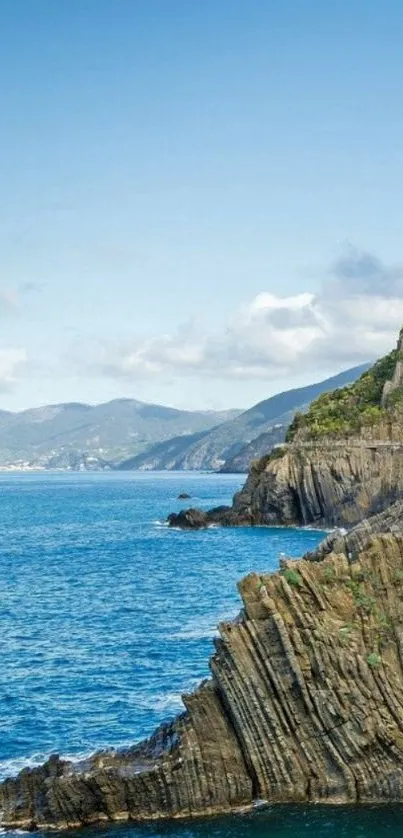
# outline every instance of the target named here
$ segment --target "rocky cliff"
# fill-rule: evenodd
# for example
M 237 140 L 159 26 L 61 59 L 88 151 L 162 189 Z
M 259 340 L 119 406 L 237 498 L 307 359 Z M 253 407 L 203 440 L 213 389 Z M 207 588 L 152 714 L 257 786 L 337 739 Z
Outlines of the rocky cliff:
M 279 573 L 247 576 L 239 586 L 244 608 L 238 621 L 220 624 L 220 634 L 211 663 L 212 678 L 185 699 L 186 711 L 170 724 L 160 727 L 151 739 L 123 752 L 99 753 L 78 764 L 52 757 L 43 767 L 25 770 L 0 786 L 1 825 L 6 827 L 62 829 L 97 822 L 189 817 L 236 810 L 253 805 L 255 799 L 270 801 L 339 802 L 403 800 L 403 537 L 391 534 L 376 536 L 351 563 L 344 554 L 331 553 L 324 561 L 284 561 Z
M 224 525 L 270 525 L 330 527 L 341 526 L 350 528 L 367 517 L 382 512 L 403 494 L 403 334 L 402 330 L 396 349 L 377 362 L 350 386 L 320 395 L 305 414 L 297 414 L 288 432 L 286 444 L 253 463 L 244 487 L 234 498 L 232 507 L 210 520 L 210 513 L 205 513 L 205 525 L 218 522 Z M 170 516 L 170 525 L 183 526 L 184 513 L 179 516 Z
M 353 443 L 341 446 L 319 445 L 294 446 L 279 452 L 276 457 L 258 463 L 252 468 L 244 487 L 234 498 L 233 516 L 254 525 L 288 525 L 326 527 L 342 526 L 351 527 L 366 517 L 382 511 L 401 496 L 403 489 L 403 447 L 399 444 L 357 444 Z
M 360 441 L 352 441 L 343 445 L 319 445 L 313 444 L 297 445 L 275 450 L 273 454 L 253 464 L 244 486 L 234 497 L 232 507 L 222 507 L 205 512 L 198 510 L 184 510 L 177 514 L 169 515 L 169 525 L 184 528 L 198 528 L 211 525 L 237 526 L 311 526 L 319 528 L 338 527 L 350 528 L 367 517 L 381 512 L 401 497 L 403 490 L 403 446 L 399 443 L 364 443 Z
M 320 561 L 332 552 L 337 553 L 342 553 L 353 561 L 355 556 L 361 551 L 365 549 L 373 536 L 382 533 L 403 533 L 403 500 L 398 500 L 384 511 L 363 520 L 348 531 L 336 529 L 330 532 L 322 542 L 312 551 L 305 554 L 304 558 L 314 561 Z
M 382 512 L 402 496 L 403 487 L 403 329 L 399 336 L 396 349 L 378 361 L 352 385 L 320 396 L 305 414 L 298 414 L 289 429 L 286 446 L 254 464 L 244 487 L 235 497 L 232 510 L 233 518 L 249 519 L 251 524 L 288 525 L 306 525 L 322 527 L 344 526 L 350 528 L 365 518 Z

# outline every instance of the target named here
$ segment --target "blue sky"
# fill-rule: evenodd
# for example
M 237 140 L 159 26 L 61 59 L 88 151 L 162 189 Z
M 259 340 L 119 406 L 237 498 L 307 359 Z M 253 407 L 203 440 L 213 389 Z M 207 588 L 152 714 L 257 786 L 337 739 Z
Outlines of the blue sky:
M 0 57 L 2 131 L 0 147 L 2 192 L 0 235 L 0 407 L 13 410 L 48 402 L 75 400 L 94 402 L 123 395 L 185 407 L 247 406 L 279 390 L 311 381 L 376 356 L 392 346 L 403 317 L 403 66 L 403 3 L 342 0 L 336 4 L 309 0 L 35 0 L 2 0 L 0 7 L 2 46 Z

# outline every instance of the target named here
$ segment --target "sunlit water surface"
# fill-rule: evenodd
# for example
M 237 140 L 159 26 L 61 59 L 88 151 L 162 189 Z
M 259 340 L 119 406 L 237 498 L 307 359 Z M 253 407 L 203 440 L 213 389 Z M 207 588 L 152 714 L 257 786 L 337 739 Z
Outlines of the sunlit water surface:
M 192 495 L 192 504 L 204 507 L 227 503 L 243 481 L 242 476 L 183 474 L 39 474 L 0 474 L 1 516 L 0 543 L 2 664 L 0 668 L 0 776 L 6 776 L 53 753 L 76 756 L 104 747 L 129 744 L 151 733 L 155 726 L 182 710 L 181 695 L 206 676 L 217 622 L 237 614 L 240 604 L 235 582 L 251 570 L 275 570 L 280 552 L 296 557 L 315 545 L 322 534 L 307 530 L 263 529 L 214 529 L 188 533 L 167 529 L 163 524 L 168 512 L 182 507 L 176 496 L 183 490 Z M 241 816 L 197 822 L 84 830 L 85 836 L 104 835 L 119 838 L 203 838 L 207 836 L 246 838 L 305 836 L 403 836 L 403 808 L 276 807 Z

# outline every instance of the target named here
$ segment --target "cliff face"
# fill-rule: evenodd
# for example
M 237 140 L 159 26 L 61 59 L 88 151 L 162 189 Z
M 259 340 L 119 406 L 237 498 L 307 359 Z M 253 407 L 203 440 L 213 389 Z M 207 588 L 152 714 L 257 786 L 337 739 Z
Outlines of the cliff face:
M 365 549 L 373 536 L 382 533 L 403 533 L 403 500 L 398 500 L 384 511 L 363 520 L 347 532 L 343 530 L 334 530 L 312 551 L 305 554 L 304 558 L 314 561 L 321 561 L 332 552 L 337 553 L 343 553 L 352 560 L 361 551 Z
M 124 752 L 100 753 L 76 765 L 53 757 L 43 767 L 25 771 L 0 786 L 1 825 L 7 827 L 59 829 L 102 821 L 117 821 L 196 816 L 248 807 L 256 798 L 272 801 L 322 801 L 337 802 L 403 800 L 403 537 L 384 534 L 372 540 L 352 565 L 344 555 L 332 554 L 322 562 L 285 561 L 281 571 L 272 575 L 250 575 L 239 584 L 244 606 L 242 618 L 235 622 L 222 624 L 211 664 L 212 677 L 192 695 L 185 697 L 186 711 L 173 722 L 160 728 L 150 740 Z
M 362 444 L 354 442 L 344 447 L 340 445 L 330 446 L 309 445 L 291 446 L 281 456 L 258 463 L 251 471 L 243 489 L 235 496 L 232 510 L 235 524 L 237 517 L 254 525 L 287 525 L 327 527 L 338 526 L 350 527 L 369 515 L 382 511 L 399 497 L 403 490 L 403 449 L 400 445 Z
M 269 525 L 333 527 L 337 526 L 352 527 L 364 518 L 381 512 L 400 497 L 403 489 L 403 329 L 395 350 L 378 361 L 351 385 L 321 394 L 310 406 L 306 413 L 298 413 L 291 424 L 283 448 L 277 449 L 252 464 L 245 486 L 234 498 L 232 507 L 223 511 L 222 517 L 205 512 L 204 526 L 218 522 L 224 525 Z M 183 515 L 169 517 L 170 526 L 189 526 Z

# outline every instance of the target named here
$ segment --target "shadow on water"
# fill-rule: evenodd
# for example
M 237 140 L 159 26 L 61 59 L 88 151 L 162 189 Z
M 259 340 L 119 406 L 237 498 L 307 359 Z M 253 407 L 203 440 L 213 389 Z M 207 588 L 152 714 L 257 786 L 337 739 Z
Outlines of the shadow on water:
M 403 805 L 387 805 L 381 806 L 363 805 L 359 806 L 287 805 L 276 805 L 246 814 L 227 817 L 219 817 L 193 821 L 179 821 L 141 825 L 100 826 L 62 834 L 69 838 L 148 838 L 298 838 L 312 836 L 316 838 L 400 838 L 403 834 Z M 40 838 L 42 833 L 35 833 Z

